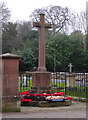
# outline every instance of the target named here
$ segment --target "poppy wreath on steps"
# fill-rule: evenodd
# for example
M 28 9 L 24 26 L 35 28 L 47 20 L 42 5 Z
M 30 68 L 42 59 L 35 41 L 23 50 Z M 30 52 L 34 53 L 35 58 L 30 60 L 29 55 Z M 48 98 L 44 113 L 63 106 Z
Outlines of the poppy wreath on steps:
M 28 92 L 30 91 L 27 91 L 23 92 L 17 94 L 21 96 L 21 102 L 25 102 L 38 101 L 59 101 L 72 100 L 72 97 L 65 97 L 64 94 L 65 96 L 64 92 L 56 92 L 53 94 L 44 93 L 42 94 L 32 94 Z

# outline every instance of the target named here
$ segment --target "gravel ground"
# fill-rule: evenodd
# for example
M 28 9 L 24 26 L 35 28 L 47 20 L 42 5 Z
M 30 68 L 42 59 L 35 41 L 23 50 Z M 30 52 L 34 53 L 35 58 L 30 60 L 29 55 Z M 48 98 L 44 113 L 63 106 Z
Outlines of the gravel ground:
M 2 118 L 84 118 L 88 117 L 85 115 L 87 114 L 86 111 L 87 113 L 86 108 L 86 103 L 84 102 L 73 102 L 72 105 L 68 106 L 58 107 L 21 107 L 21 112 L 19 113 L 16 112 L 14 113 L 15 112 L 11 113 L 12 112 L 8 113 L 4 113 L 2 114 Z

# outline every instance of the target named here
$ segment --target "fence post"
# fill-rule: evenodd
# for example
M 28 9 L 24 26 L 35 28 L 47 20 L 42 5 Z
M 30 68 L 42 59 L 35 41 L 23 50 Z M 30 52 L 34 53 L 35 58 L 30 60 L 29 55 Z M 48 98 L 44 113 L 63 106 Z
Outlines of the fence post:
M 76 87 L 75 88 L 75 83 L 76 79 L 75 78 L 76 74 L 74 73 L 67 73 L 66 76 L 66 88 L 69 89 L 75 89 Z

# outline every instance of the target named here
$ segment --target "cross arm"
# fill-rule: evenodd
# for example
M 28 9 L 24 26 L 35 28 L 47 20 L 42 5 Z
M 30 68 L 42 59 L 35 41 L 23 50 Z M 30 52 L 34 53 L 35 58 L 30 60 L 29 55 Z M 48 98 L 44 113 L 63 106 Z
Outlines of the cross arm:
M 41 27 L 41 24 L 38 22 L 33 22 L 33 27 Z
M 46 23 L 45 26 L 45 28 L 51 28 L 51 23 Z

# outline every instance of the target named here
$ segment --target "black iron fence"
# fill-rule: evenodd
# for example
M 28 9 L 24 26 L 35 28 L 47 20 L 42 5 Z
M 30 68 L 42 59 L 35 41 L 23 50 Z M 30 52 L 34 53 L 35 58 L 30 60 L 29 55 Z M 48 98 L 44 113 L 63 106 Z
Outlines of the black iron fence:
M 19 86 L 19 92 L 23 92 L 27 90 L 31 89 L 32 85 L 32 79 L 31 74 L 21 73 L 19 75 L 19 80 L 18 85 L 19 83 L 18 88 Z
M 80 98 L 86 98 L 88 95 L 88 73 L 72 73 L 61 72 L 57 73 L 53 73 L 52 76 L 53 76 L 52 79 L 52 84 L 53 82 L 52 86 L 56 91 L 60 91 L 65 92 L 65 95 L 68 95 Z
M 88 73 L 75 73 L 59 72 L 54 72 L 56 73 L 52 73 L 52 89 L 55 89 L 53 90 L 60 92 L 58 91 L 65 92 L 65 95 L 68 95 L 81 98 L 81 97 L 86 98 L 88 95 L 87 96 L 88 92 Z M 32 78 L 31 73 L 21 73 L 19 76 L 19 92 L 21 92 L 31 89 L 32 85 Z

